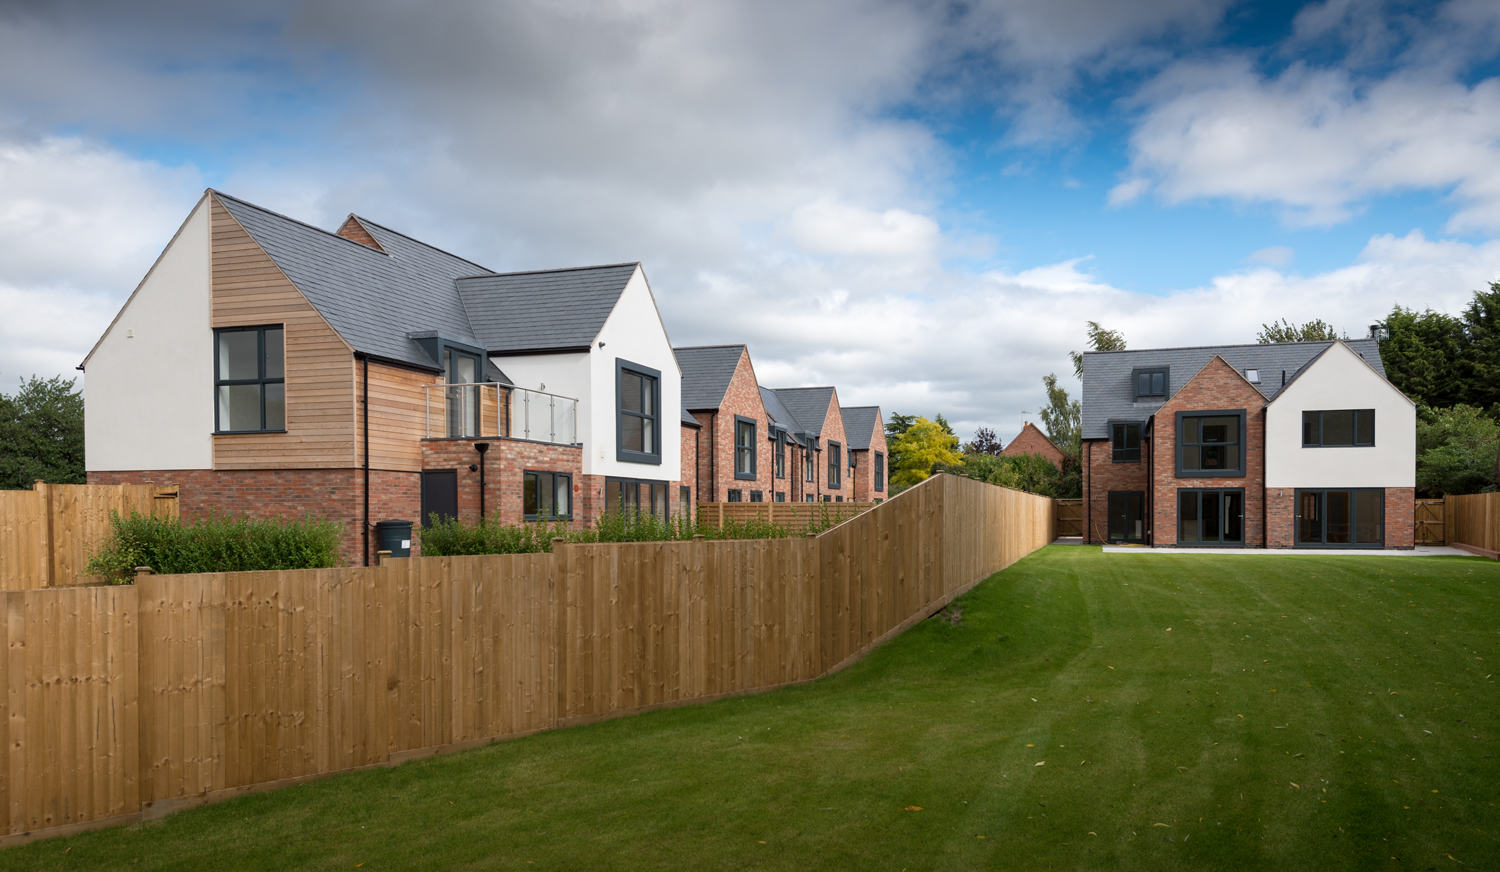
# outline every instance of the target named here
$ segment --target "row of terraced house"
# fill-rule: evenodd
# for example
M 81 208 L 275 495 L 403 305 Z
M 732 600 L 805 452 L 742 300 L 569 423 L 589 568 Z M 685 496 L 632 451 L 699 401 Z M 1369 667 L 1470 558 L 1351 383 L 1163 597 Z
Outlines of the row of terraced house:
M 879 407 L 843 407 L 834 387 L 761 387 L 745 345 L 673 348 L 641 263 L 500 274 L 353 214 L 332 233 L 209 189 L 195 207 L 79 369 L 86 371 L 86 459 L 90 483 L 152 482 L 180 486 L 184 517 L 233 512 L 260 516 L 309 514 L 345 522 L 344 558 L 368 564 L 379 546 L 371 533 L 374 522 L 442 517 L 591 524 L 608 511 L 641 511 L 665 520 L 692 517 L 701 502 L 878 501 L 885 495 L 886 449 Z

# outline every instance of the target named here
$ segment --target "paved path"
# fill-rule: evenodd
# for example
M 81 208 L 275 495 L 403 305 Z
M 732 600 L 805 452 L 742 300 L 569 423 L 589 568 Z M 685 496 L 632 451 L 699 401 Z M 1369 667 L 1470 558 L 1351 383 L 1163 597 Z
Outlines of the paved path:
M 1192 554 L 1290 556 L 1378 556 L 1401 557 L 1472 557 L 1477 555 L 1448 546 L 1418 546 L 1411 550 L 1341 549 L 1314 549 L 1308 548 L 1286 549 L 1268 549 L 1231 547 L 1217 548 L 1151 548 L 1140 546 L 1104 545 L 1103 553 L 1134 554 Z

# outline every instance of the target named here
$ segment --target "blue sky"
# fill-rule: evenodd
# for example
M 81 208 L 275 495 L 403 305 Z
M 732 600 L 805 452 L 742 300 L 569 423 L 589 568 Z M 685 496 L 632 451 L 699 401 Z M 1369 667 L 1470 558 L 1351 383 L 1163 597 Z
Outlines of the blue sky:
M 1265 321 L 1323 319 L 1356 336 L 1394 304 L 1454 311 L 1500 271 L 1500 4 L 1485 0 L 1314 2 L 1035 0 L 831 0 L 818 4 L 644 0 L 430 4 L 280 0 L 242 8 L 168 0 L 120 5 L 65 1 L 0 7 L 0 382 L 73 371 L 208 185 L 330 229 L 353 211 L 500 270 L 642 260 L 675 343 L 748 342 L 764 384 L 838 384 L 844 402 L 920 414 L 945 413 L 965 435 L 986 424 L 1009 440 L 1042 401 L 1041 376 L 1056 371 L 1074 389 L 1066 352 L 1083 347 L 1087 319 L 1122 330 L 1133 347 L 1251 341 Z

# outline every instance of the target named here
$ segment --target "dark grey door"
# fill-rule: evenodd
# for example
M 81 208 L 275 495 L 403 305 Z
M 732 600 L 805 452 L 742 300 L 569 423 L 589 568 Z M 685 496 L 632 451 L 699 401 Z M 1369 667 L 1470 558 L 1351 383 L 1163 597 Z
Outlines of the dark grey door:
M 1109 540 L 1113 542 L 1144 543 L 1144 492 L 1110 492 L 1108 496 L 1108 516 Z
M 432 526 L 432 516 L 435 514 L 443 518 L 457 518 L 457 470 L 423 470 L 421 481 L 421 510 L 422 524 L 424 528 Z

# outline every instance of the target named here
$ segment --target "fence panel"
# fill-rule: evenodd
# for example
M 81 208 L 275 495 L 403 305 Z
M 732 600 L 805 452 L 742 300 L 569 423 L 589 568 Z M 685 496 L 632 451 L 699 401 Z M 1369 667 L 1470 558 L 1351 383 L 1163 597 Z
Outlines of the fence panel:
M 1445 498 L 1445 523 L 1448 542 L 1468 545 L 1491 553 L 1500 552 L 1500 493 L 1466 495 L 1450 495 Z
M 110 535 L 110 512 L 178 515 L 177 489 L 163 489 L 148 485 L 60 485 L 37 482 L 31 491 L 0 491 L 0 590 L 19 590 L 79 584 L 89 558 Z
M 743 524 L 753 520 L 770 522 L 794 531 L 804 529 L 812 522 L 820 522 L 825 519 L 837 524 L 884 503 L 847 501 L 843 502 L 782 502 L 701 502 L 697 504 L 697 518 L 711 525 L 721 526 L 725 523 Z
M 1416 545 L 1441 545 L 1445 543 L 1445 502 L 1442 498 L 1425 500 L 1419 499 L 1414 501 L 1414 537 Z
M 41 588 L 49 585 L 51 545 L 49 537 L 50 519 L 44 489 L 22 491 L 0 490 L 0 590 L 20 590 Z

